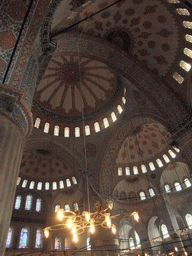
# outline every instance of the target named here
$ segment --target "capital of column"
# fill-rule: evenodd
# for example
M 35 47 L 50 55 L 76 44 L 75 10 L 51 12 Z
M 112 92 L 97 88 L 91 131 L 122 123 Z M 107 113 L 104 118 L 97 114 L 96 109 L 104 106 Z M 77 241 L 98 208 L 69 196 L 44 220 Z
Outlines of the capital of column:
M 23 93 L 20 91 L 12 88 L 7 85 L 0 84 L 0 113 L 7 118 L 16 125 L 22 134 L 26 137 L 29 135 L 32 129 L 32 115 L 30 109 L 24 104 L 23 99 Z

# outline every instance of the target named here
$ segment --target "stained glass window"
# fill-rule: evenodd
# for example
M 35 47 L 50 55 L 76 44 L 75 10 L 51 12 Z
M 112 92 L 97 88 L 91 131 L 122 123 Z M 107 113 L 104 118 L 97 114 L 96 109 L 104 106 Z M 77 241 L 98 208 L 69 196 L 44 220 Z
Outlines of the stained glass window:
M 169 184 L 167 184 L 163 187 L 165 187 L 165 191 L 168 193 L 170 193 L 171 192 Z
M 144 192 L 140 192 L 139 195 L 140 193 L 140 198 L 141 200 L 145 200 L 146 198 L 146 196 Z
M 60 205 L 56 205 L 55 208 L 55 212 L 57 212 L 57 211 L 60 207 Z
M 44 131 L 45 133 L 49 133 L 50 124 L 47 122 L 46 122 L 44 127 Z
M 60 189 L 64 188 L 64 183 L 62 179 L 60 182 L 59 180 Z
M 20 209 L 21 203 L 21 197 L 19 194 L 16 198 L 15 203 L 15 207 L 13 208 L 17 209 L 15 210 Z
M 124 105 L 126 102 L 126 101 L 125 97 L 122 97 L 122 101 Z
M 61 238 L 55 238 L 55 249 L 61 249 Z
M 13 228 L 10 227 L 8 233 L 6 243 L 6 248 L 10 248 L 11 246 L 13 234 Z
M 45 185 L 45 190 L 49 190 L 49 186 L 50 186 L 49 182 L 46 182 Z
M 87 240 L 87 249 L 88 251 L 91 250 L 90 237 L 88 237 Z
M 75 127 L 75 137 L 80 137 L 80 127 Z
M 43 242 L 43 233 L 42 229 L 38 229 L 36 232 L 36 237 L 35 248 L 42 248 Z
M 70 239 L 69 238 L 65 238 L 65 249 L 70 249 L 71 247 Z
M 122 168 L 120 166 L 118 169 L 118 176 L 122 176 L 123 172 L 122 173 Z
M 151 188 L 149 188 L 149 193 L 151 197 L 155 196 L 155 193 L 153 189 Z
M 192 43 L 192 35 L 186 34 L 185 37 L 186 41 L 187 41 L 191 43 Z
M 65 211 L 68 212 L 70 211 L 70 207 L 69 204 L 66 204 L 65 207 Z
M 176 10 L 179 15 L 188 15 L 186 16 L 190 15 L 189 11 L 187 9 L 181 8 L 177 8 Z
M 100 131 L 100 127 L 98 122 L 95 122 L 94 125 L 95 131 L 96 133 Z
M 135 167 L 134 165 L 133 170 L 134 175 L 137 175 L 138 173 L 138 169 L 136 165 Z
M 55 190 L 57 189 L 57 184 L 58 183 L 54 182 L 52 184 L 52 189 Z
M 19 249 L 24 248 L 28 248 L 29 236 L 29 229 L 27 228 L 22 228 L 20 235 L 19 248 Z
M 134 239 L 131 237 L 130 236 L 129 241 L 130 248 L 131 250 L 135 249 Z
M 37 189 L 38 190 L 42 190 L 42 182 L 38 182 Z
M 142 173 L 146 173 L 147 171 L 147 169 L 145 165 L 141 165 L 141 167 Z
M 172 150 L 168 150 L 168 152 L 173 159 L 174 157 L 175 159 L 176 155 Z
M 113 111 L 111 114 L 112 121 L 115 122 L 117 119 L 116 115 Z
M 164 154 L 163 156 L 163 160 L 164 159 L 166 163 L 169 163 L 170 161 L 166 154 Z
M 64 137 L 69 137 L 70 135 L 70 131 L 69 127 L 65 127 L 64 132 Z
M 186 186 L 187 187 L 191 187 L 191 183 L 189 179 L 187 177 L 186 179 L 185 177 L 184 182 Z
M 36 212 L 40 212 L 41 210 L 41 199 L 39 197 L 36 201 Z
M 192 230 L 192 215 L 190 214 L 186 214 L 185 218 L 188 226 L 190 230 L 191 228 Z
M 184 48 L 184 54 L 191 58 L 192 58 L 192 50 L 188 48 Z
M 164 239 L 169 238 L 169 235 L 167 227 L 165 224 L 162 224 L 161 227 L 162 234 Z
M 26 180 L 24 180 L 22 184 L 22 188 L 25 188 L 27 185 L 28 181 Z
M 36 120 L 34 126 L 34 127 L 39 128 L 41 120 L 39 119 L 41 118 L 36 118 Z
M 25 210 L 31 210 L 32 200 L 32 195 L 27 195 L 25 205 Z
M 176 72 L 173 74 L 173 78 L 180 84 L 184 81 L 184 79 L 181 75 Z
M 17 180 L 17 185 L 19 185 L 21 180 L 21 177 L 18 177 Z
M 129 167 L 125 167 L 125 173 L 126 175 L 130 175 L 130 168 Z
M 106 129 L 109 125 L 108 119 L 106 118 L 104 118 L 103 121 L 104 126 Z
M 59 126 L 57 124 L 54 128 L 54 134 L 55 136 L 59 136 Z
M 163 167 L 163 164 L 161 160 L 160 159 L 156 159 L 156 161 L 159 167 Z
M 35 183 L 36 182 L 32 181 L 30 183 L 29 189 L 34 189 Z
M 74 184 L 77 184 L 77 181 L 75 177 L 73 175 L 72 180 Z
M 121 106 L 119 105 L 118 104 L 117 109 L 119 113 L 120 114 L 121 114 L 123 110 Z
M 182 189 L 182 188 L 179 182 L 175 182 L 174 184 L 176 191 L 181 191 Z
M 149 166 L 151 171 L 154 171 L 155 169 L 155 167 L 152 161 L 151 163 L 150 161 Z
M 69 179 L 66 180 L 67 187 L 70 187 L 71 185 L 71 183 Z
M 188 21 L 183 21 L 183 25 L 185 28 L 192 29 L 192 22 Z
M 86 136 L 90 135 L 90 127 L 91 126 L 87 125 L 85 127 L 85 134 Z
M 180 66 L 180 67 L 184 69 L 184 70 L 188 72 L 191 68 L 191 64 L 188 63 L 182 60 L 182 62 L 181 60 L 179 64 Z
M 74 203 L 74 210 L 77 211 L 79 210 L 78 203 Z

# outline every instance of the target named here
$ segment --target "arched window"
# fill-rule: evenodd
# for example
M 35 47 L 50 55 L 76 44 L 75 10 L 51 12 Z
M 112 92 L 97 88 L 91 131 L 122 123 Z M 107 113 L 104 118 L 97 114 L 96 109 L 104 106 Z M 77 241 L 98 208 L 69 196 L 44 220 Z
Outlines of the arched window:
M 171 191 L 170 186 L 171 185 L 167 184 L 164 186 L 166 193 L 170 193 Z
M 80 127 L 75 127 L 75 137 L 80 137 Z
M 27 195 L 25 203 L 25 210 L 31 210 L 32 202 L 32 195 Z
M 131 250 L 135 249 L 134 239 L 131 237 L 129 239 L 129 245 Z
M 191 64 L 188 63 L 182 60 L 181 62 L 180 60 L 180 67 L 183 69 L 188 72 L 191 68 Z
M 61 249 L 61 238 L 55 238 L 55 249 Z
M 54 134 L 55 136 L 59 136 L 59 126 L 57 124 L 54 128 Z
M 78 203 L 74 203 L 74 210 L 76 211 L 80 210 L 79 209 Z
M 138 173 L 138 169 L 136 165 L 135 167 L 134 165 L 133 170 L 134 175 L 137 175 Z
M 70 207 L 69 204 L 66 204 L 65 207 L 65 211 L 68 212 L 70 211 Z
M 6 248 L 10 248 L 11 246 L 13 234 L 13 228 L 10 227 L 8 233 L 6 243 Z
M 96 133 L 100 131 L 100 126 L 98 122 L 95 122 L 94 124 L 94 128 Z
M 20 209 L 21 203 L 21 197 L 19 194 L 16 198 L 15 203 L 15 207 L 13 207 L 17 210 Z
M 124 105 L 126 102 L 126 101 L 125 97 L 122 97 L 122 101 Z
M 174 184 L 176 191 L 181 191 L 182 189 L 182 188 L 179 182 L 175 182 Z
M 43 233 L 42 229 L 38 229 L 36 232 L 36 237 L 35 248 L 42 248 L 43 244 Z
M 64 137 L 69 137 L 70 135 L 70 131 L 69 127 L 65 127 L 64 132 Z
M 35 183 L 34 181 L 31 181 L 29 187 L 29 189 L 34 189 Z
M 106 129 L 109 125 L 108 119 L 106 118 L 104 118 L 103 121 L 104 126 Z
M 49 190 L 49 186 L 50 186 L 49 182 L 46 182 L 45 185 L 45 190 Z
M 165 155 L 164 153 L 163 158 L 166 163 L 169 163 L 170 161 L 166 154 Z
M 130 175 L 130 168 L 129 167 L 125 167 L 125 173 L 127 176 Z
M 180 3 L 180 1 L 178 0 L 168 0 L 169 3 Z
M 185 218 L 188 226 L 190 230 L 191 228 L 192 230 L 192 215 L 190 214 L 186 214 Z
M 41 199 L 39 197 L 36 201 L 36 212 L 40 212 L 41 210 Z
M 34 126 L 34 127 L 39 128 L 41 122 L 40 118 L 36 118 L 36 120 Z
M 71 185 L 71 183 L 69 179 L 66 180 L 67 187 L 70 187 Z
M 161 230 L 163 237 L 163 239 L 169 238 L 170 237 L 168 231 L 167 226 L 164 224 L 161 225 Z
M 90 135 L 90 127 L 91 126 L 87 125 L 85 127 L 85 134 L 86 136 Z
M 88 237 L 86 242 L 87 246 L 87 251 L 90 251 L 91 250 L 90 237 Z
M 73 175 L 72 180 L 75 186 L 77 183 L 77 181 L 75 177 Z
M 64 188 L 64 183 L 62 179 L 60 182 L 59 180 L 60 189 Z
M 21 177 L 18 177 L 17 180 L 17 185 L 19 185 L 21 180 Z
M 186 188 L 191 187 L 191 183 L 189 179 L 187 178 L 185 178 L 184 180 L 185 186 L 188 187 Z
M 176 155 L 172 150 L 168 150 L 169 155 L 173 158 L 177 157 L 176 156 Z
M 65 238 L 65 249 L 70 249 L 71 247 L 70 239 L 69 238 Z
M 122 176 L 123 172 L 122 173 L 122 168 L 120 166 L 118 169 L 118 176 Z
M 117 119 L 117 118 L 114 112 L 112 112 L 111 115 L 112 120 L 114 123 Z
M 191 43 L 192 43 L 192 35 L 186 34 L 185 37 L 186 41 L 187 41 Z
M 161 160 L 160 159 L 156 159 L 156 161 L 158 165 L 160 168 L 163 167 L 163 164 Z
M 184 54 L 191 58 L 192 58 L 192 50 L 188 48 L 184 48 Z
M 55 205 L 55 212 L 57 212 L 57 211 L 60 207 L 60 205 Z
M 44 131 L 45 133 L 49 133 L 49 131 L 50 125 L 47 121 L 44 126 Z
M 178 154 L 180 151 L 180 149 L 176 148 L 178 147 L 173 147 L 173 148 Z
M 173 78 L 180 84 L 184 81 L 184 79 L 181 75 L 176 72 L 173 74 Z
M 25 188 L 27 185 L 28 181 L 25 179 L 22 184 L 22 188 Z
M 141 167 L 142 173 L 146 173 L 147 171 L 147 169 L 145 165 L 141 165 Z
M 192 22 L 187 21 L 183 21 L 183 25 L 185 28 L 192 29 Z
M 122 107 L 119 105 L 118 104 L 117 109 L 119 114 L 121 114 L 123 111 Z
M 177 8 L 176 10 L 179 15 L 188 15 L 186 16 L 190 15 L 189 11 L 187 9 L 183 8 Z
M 154 171 L 155 169 L 155 167 L 152 161 L 151 163 L 150 161 L 149 166 L 151 171 Z
M 139 193 L 140 197 L 141 200 L 145 200 L 146 198 L 146 196 L 144 192 L 143 191 Z
M 153 188 L 149 188 L 149 193 L 151 197 L 155 196 L 155 192 L 154 192 Z
M 19 245 L 19 249 L 24 248 L 28 248 L 29 236 L 29 229 L 27 228 L 22 228 L 20 235 Z
M 57 189 L 57 184 L 58 183 L 54 182 L 52 184 L 52 189 L 55 190 Z
M 37 190 L 42 190 L 42 182 L 38 182 L 37 186 Z

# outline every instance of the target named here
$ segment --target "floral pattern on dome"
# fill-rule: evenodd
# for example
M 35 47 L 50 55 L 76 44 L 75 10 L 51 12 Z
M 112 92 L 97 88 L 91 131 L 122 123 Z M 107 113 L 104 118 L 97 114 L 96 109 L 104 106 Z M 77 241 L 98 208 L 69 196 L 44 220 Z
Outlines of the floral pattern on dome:
M 66 171 L 68 174 L 72 172 L 71 171 L 69 167 L 58 158 L 55 154 L 50 152 L 46 150 L 26 150 L 23 155 L 20 169 L 20 173 L 21 177 L 22 175 L 26 177 L 33 177 L 38 178 L 49 179 L 59 177 L 66 175 Z
M 116 164 L 118 165 L 122 165 L 135 164 L 139 163 L 141 164 L 160 155 L 162 155 L 162 152 L 167 148 L 167 144 L 165 139 L 167 134 L 167 132 L 164 126 L 158 123 L 151 123 L 145 125 L 140 129 L 138 129 L 138 132 L 133 134 L 133 135 L 127 137 L 124 141 L 118 153 L 118 155 L 116 160 Z
M 105 64 L 87 57 L 80 57 L 73 54 L 69 54 L 62 52 L 56 52 L 54 55 L 39 85 L 35 94 L 35 100 L 46 109 L 55 113 L 66 116 L 75 116 L 82 115 L 82 109 L 85 114 L 89 114 L 105 105 L 108 101 L 114 95 L 116 87 L 116 74 Z

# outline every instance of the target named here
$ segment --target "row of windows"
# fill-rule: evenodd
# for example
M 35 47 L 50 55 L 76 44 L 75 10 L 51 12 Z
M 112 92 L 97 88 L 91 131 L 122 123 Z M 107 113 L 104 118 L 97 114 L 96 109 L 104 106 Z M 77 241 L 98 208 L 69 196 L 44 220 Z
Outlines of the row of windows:
M 32 195 L 27 195 L 25 199 L 25 210 L 31 210 L 32 208 L 32 203 L 33 199 Z M 16 197 L 14 209 L 17 210 L 19 210 L 21 207 L 22 197 L 21 195 L 17 195 Z M 35 204 L 35 210 L 36 212 L 40 212 L 42 207 L 42 202 L 41 198 L 37 198 Z
M 165 183 L 164 188 L 166 192 L 166 193 L 170 193 L 174 189 L 177 191 L 181 191 L 182 189 L 182 187 L 180 183 L 179 182 L 175 182 L 174 184 L 174 188 L 170 188 L 172 187 L 168 184 L 166 184 Z M 184 179 L 185 188 L 187 188 L 191 187 L 191 183 L 189 179 L 187 178 Z
M 78 211 L 79 210 L 79 206 L 78 203 L 74 202 L 76 203 L 73 203 L 73 209 L 74 211 Z M 65 204 L 64 208 L 65 212 L 69 212 L 71 210 L 69 204 Z M 55 204 L 55 212 L 57 212 L 59 208 L 60 210 L 61 206 L 62 205 L 57 204 L 56 206 Z
M 24 248 L 28 248 L 29 242 L 29 228 L 25 227 L 26 228 L 22 228 L 20 234 L 19 245 L 18 247 L 19 249 Z M 35 248 L 42 248 L 43 246 L 43 230 L 41 229 L 37 229 L 36 232 L 35 244 Z M 10 227 L 8 233 L 6 243 L 6 248 L 11 248 L 13 240 L 13 237 L 14 231 L 12 227 Z M 16 233 L 15 235 L 17 235 Z
M 131 192 L 131 197 L 126 198 L 128 197 L 127 196 L 125 192 L 121 192 L 120 194 L 120 198 L 121 200 L 126 199 L 126 200 L 129 199 L 131 201 L 133 201 L 137 199 L 137 197 L 135 193 L 133 192 Z M 143 191 L 142 190 L 139 194 L 139 196 L 141 200 L 145 200 L 147 198 L 145 192 Z M 155 195 L 154 189 L 153 188 L 149 188 L 148 193 L 149 191 L 149 196 L 152 197 L 156 196 Z M 117 192 L 118 193 L 116 190 L 116 195 L 114 196 L 118 196 Z
M 57 190 L 58 188 L 63 189 L 65 187 L 64 182 L 62 179 L 61 182 L 60 180 L 58 184 L 56 181 L 52 182 L 52 190 Z M 36 186 L 37 191 L 38 190 L 42 190 L 43 188 L 43 184 L 42 182 L 38 182 Z M 35 189 L 35 181 L 31 181 L 29 185 L 29 189 Z M 22 184 L 22 188 L 26 188 L 27 184 L 28 184 L 28 180 L 24 179 L 26 180 L 23 180 Z M 45 182 L 45 190 L 50 190 L 50 182 Z M 71 183 L 70 179 L 66 179 L 66 185 L 67 187 L 71 187 Z M 72 181 L 75 186 L 77 184 L 77 180 L 74 175 L 72 178 Z M 21 181 L 21 179 L 19 176 L 17 180 L 17 185 L 19 185 Z
M 133 166 L 132 174 L 133 173 L 135 175 L 139 174 L 139 168 L 137 166 Z M 161 168 L 161 167 L 165 166 L 164 165 L 161 159 L 157 158 L 159 159 L 156 159 L 157 166 Z M 165 153 L 162 157 L 165 163 L 169 163 L 170 161 L 169 157 L 168 157 Z M 150 171 L 154 171 L 156 168 L 155 169 L 155 165 L 152 161 L 151 163 L 150 161 L 149 166 Z M 125 167 L 125 175 L 131 175 L 131 169 L 129 167 Z M 146 173 L 147 172 L 147 168 L 145 164 L 141 165 L 141 169 L 142 173 Z M 171 158 L 175 158 L 177 156 L 172 150 L 168 150 L 168 152 L 171 157 Z M 120 167 L 118 169 L 118 176 L 122 176 L 123 174 L 123 169 L 124 168 Z M 179 149 L 174 147 L 175 151 L 180 152 L 180 150 Z
M 64 130 L 64 137 L 70 137 L 70 129 L 69 127 L 65 127 Z M 44 126 L 44 130 L 42 130 L 46 133 L 49 133 L 50 125 L 50 123 L 46 122 Z M 91 135 L 90 125 L 86 125 L 85 128 L 85 134 L 86 136 Z M 100 131 L 101 130 L 100 126 L 101 125 L 97 122 L 94 123 L 94 128 L 96 133 Z M 55 136 L 59 136 L 60 127 L 57 125 L 55 125 L 54 130 L 54 134 Z M 81 134 L 80 127 L 75 127 L 75 137 L 80 137 Z M 104 128 L 106 128 L 110 126 L 108 118 L 104 118 L 103 121 Z M 41 120 L 39 119 L 41 118 L 36 118 L 36 120 L 34 126 L 34 127 L 39 128 Z M 113 111 L 111 114 L 111 118 L 114 123 L 117 119 L 116 115 Z M 123 110 L 123 109 L 119 104 L 117 107 L 119 114 L 121 114 Z
M 191 68 L 191 64 L 182 60 L 181 60 L 179 64 L 181 68 L 188 72 L 189 72 Z M 176 11 L 179 15 L 188 16 L 190 16 L 190 12 L 185 8 L 177 8 Z M 173 78 L 179 83 L 183 83 L 184 79 L 178 72 L 176 72 L 173 74 Z M 187 57 L 192 58 L 192 50 L 188 48 L 184 48 L 183 52 Z M 192 29 L 192 22 L 187 21 L 183 21 L 183 26 L 188 29 Z M 188 34 L 185 35 L 185 40 L 188 42 L 192 43 L 192 36 Z M 169 3 L 180 3 L 180 1 L 178 0 L 168 0 Z

